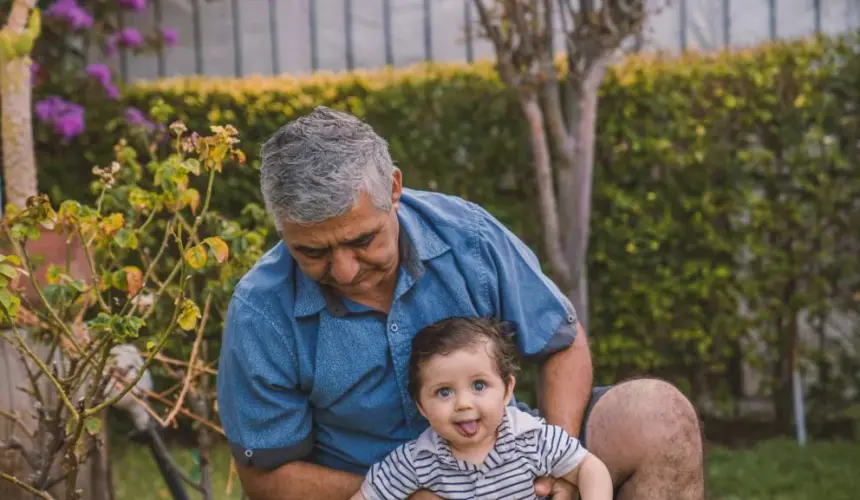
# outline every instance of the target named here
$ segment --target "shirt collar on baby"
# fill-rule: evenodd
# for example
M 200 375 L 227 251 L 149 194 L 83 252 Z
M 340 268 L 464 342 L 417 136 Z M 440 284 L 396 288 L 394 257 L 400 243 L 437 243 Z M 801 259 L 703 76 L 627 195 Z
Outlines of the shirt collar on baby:
M 535 417 L 513 406 L 508 406 L 500 424 L 496 444 L 491 454 L 496 453 L 501 460 L 505 461 L 509 458 L 509 454 L 515 449 L 515 438 L 527 433 L 541 429 L 543 423 Z M 456 469 L 466 467 L 465 463 L 456 459 L 451 452 L 449 442 L 431 428 L 427 428 L 416 441 L 414 451 L 416 457 L 423 453 L 428 453 L 434 455 L 444 464 Z

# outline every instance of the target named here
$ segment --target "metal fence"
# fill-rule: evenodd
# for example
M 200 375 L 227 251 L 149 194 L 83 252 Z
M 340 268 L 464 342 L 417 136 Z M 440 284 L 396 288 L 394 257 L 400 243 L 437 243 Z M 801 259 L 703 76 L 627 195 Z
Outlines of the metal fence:
M 150 59 L 123 54 L 118 62 L 123 76 L 130 80 L 190 74 L 241 77 L 253 74 L 307 73 L 322 70 L 349 70 L 387 65 L 402 66 L 421 61 L 444 60 L 470 61 L 492 55 L 492 48 L 475 34 L 476 17 L 472 0 L 240 0 L 152 0 L 151 19 L 127 15 L 123 22 L 129 25 L 166 24 L 180 32 L 180 45 Z M 860 26 L 860 0 L 676 0 L 651 21 L 645 47 L 673 51 L 683 50 L 693 44 L 707 48 L 748 44 L 767 39 L 799 36 L 813 33 L 846 31 Z M 557 46 L 561 49 L 562 38 L 558 35 Z

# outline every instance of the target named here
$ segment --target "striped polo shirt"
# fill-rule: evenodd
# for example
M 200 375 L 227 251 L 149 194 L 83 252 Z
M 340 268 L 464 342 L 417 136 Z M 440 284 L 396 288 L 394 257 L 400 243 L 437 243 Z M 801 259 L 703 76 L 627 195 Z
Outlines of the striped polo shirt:
M 416 439 L 401 445 L 369 469 L 361 488 L 362 493 L 367 500 L 404 500 L 417 490 L 426 489 L 443 498 L 452 500 L 481 499 L 535 499 L 534 479 L 544 476 L 561 477 L 573 470 L 588 453 L 583 446 L 560 427 L 551 424 L 509 405 L 500 425 L 496 444 L 482 464 L 477 465 L 455 458 L 446 440 L 429 428 Z

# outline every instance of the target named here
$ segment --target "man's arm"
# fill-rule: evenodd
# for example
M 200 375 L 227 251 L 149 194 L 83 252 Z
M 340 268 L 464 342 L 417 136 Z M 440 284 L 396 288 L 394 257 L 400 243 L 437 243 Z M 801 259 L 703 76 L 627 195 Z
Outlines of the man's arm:
M 250 500 L 283 500 L 348 499 L 359 490 L 364 476 L 336 470 L 305 462 L 298 461 L 288 463 L 276 469 L 268 471 L 237 464 L 238 473 L 244 490 Z
M 552 354 L 541 364 L 538 385 L 538 405 L 548 423 L 560 426 L 572 436 L 579 437 L 583 416 L 591 395 L 593 376 L 592 362 L 586 332 L 578 321 L 576 325 L 577 334 L 573 343 L 567 348 Z

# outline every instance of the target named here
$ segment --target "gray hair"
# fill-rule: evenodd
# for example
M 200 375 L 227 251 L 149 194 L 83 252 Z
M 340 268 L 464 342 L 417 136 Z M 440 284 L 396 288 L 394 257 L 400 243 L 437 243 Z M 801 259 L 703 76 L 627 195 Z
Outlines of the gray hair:
M 374 132 L 371 127 L 354 116 L 321 106 L 309 114 L 287 124 L 274 133 L 262 146 L 261 189 L 266 208 L 279 232 L 283 221 L 304 224 L 316 223 L 348 213 L 354 206 L 362 192 L 368 194 L 374 207 L 380 210 L 390 211 L 394 166 L 385 140 Z

